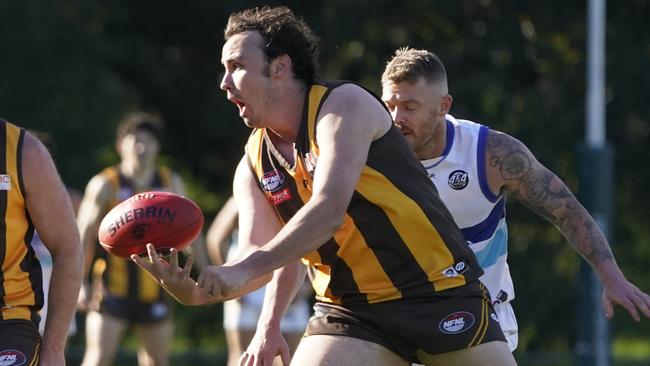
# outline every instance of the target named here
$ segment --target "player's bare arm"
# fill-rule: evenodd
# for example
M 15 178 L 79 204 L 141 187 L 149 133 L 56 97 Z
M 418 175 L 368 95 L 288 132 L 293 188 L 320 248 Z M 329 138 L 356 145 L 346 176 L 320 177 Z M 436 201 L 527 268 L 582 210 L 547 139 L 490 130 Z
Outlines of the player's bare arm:
M 84 277 L 89 273 L 94 259 L 97 240 L 97 234 L 99 226 L 103 216 L 107 211 L 111 199 L 114 195 L 113 188 L 108 180 L 103 175 L 99 174 L 91 179 L 87 185 L 80 205 L 76 221 L 81 241 L 84 259 L 83 269 Z M 78 306 L 80 311 L 87 311 L 90 304 L 91 292 L 90 285 L 84 280 L 78 299 Z
M 311 198 L 268 243 L 232 267 L 226 266 L 219 268 L 219 280 L 211 283 L 218 286 L 211 291 L 228 296 L 252 279 L 259 277 L 296 260 L 319 247 L 329 239 L 338 228 L 342 221 L 360 175 L 366 161 L 371 142 L 385 133 L 391 126 L 390 117 L 380 103 L 358 86 L 346 85 L 334 90 L 322 107 L 318 118 L 316 136 L 320 151 L 319 160 L 314 174 L 313 193 Z M 270 205 L 254 182 L 254 187 L 256 204 Z M 244 225 L 248 225 L 245 212 L 240 211 L 240 231 Z M 249 168 L 240 164 L 238 172 L 246 170 L 246 177 L 251 175 Z M 235 194 L 239 206 L 241 196 Z M 242 185 L 235 183 L 235 189 Z
M 237 226 L 238 214 L 236 203 L 233 197 L 230 197 L 220 210 L 207 231 L 206 238 L 206 244 L 211 262 L 217 265 L 222 265 L 226 260 L 226 255 L 228 250 L 229 240 L 228 240 Z
M 189 254 L 193 256 L 194 263 L 198 268 L 199 270 L 202 269 L 209 264 L 209 260 L 204 236 L 201 232 L 197 237 L 185 250 Z M 171 181 L 172 185 L 172 191 L 177 194 L 184 196 L 188 195 L 187 194 L 183 181 L 179 175 L 173 172 Z
M 109 181 L 103 175 L 99 174 L 91 179 L 87 185 L 80 205 L 76 223 L 78 227 L 85 256 L 84 273 L 88 273 L 94 256 L 99 226 L 104 215 L 108 210 L 111 198 L 114 197 L 114 190 Z
M 282 334 L 280 326 L 281 321 L 290 304 L 303 285 L 307 267 L 298 260 L 275 271 L 273 278 L 266 287 L 263 307 L 254 337 L 240 358 L 240 364 L 246 365 L 253 364 L 271 365 L 276 356 L 280 355 L 284 364 L 289 366 L 291 359 L 289 347 Z
M 613 316 L 612 302 L 622 305 L 636 320 L 640 320 L 637 307 L 646 317 L 650 317 L 650 297 L 626 280 L 615 260 L 607 240 L 591 216 L 560 178 L 541 164 L 537 160 L 525 145 L 511 136 L 495 131 L 490 131 L 486 142 L 486 162 L 490 184 L 493 191 L 506 190 L 536 213 L 553 223 L 577 252 L 583 256 L 598 274 L 605 288 L 603 303 L 605 314 L 609 317 Z
M 318 119 L 316 130 L 316 138 L 320 151 L 318 163 L 314 175 L 312 198 L 303 206 L 269 243 L 243 261 L 244 269 L 251 272 L 253 278 L 263 273 L 268 273 L 297 259 L 318 248 L 330 238 L 341 224 L 366 160 L 371 142 L 384 134 L 391 126 L 390 116 L 374 98 L 358 86 L 352 85 L 345 85 L 334 90 L 322 107 Z
M 36 138 L 26 132 L 23 148 L 23 171 L 25 191 L 25 202 L 34 226 L 53 258 L 53 265 L 48 302 L 49 310 L 40 354 L 41 364 L 64 364 L 63 353 L 69 325 L 73 315 L 82 276 L 82 252 L 78 232 L 75 224 L 73 210 L 68 194 L 59 177 L 51 157 L 45 148 Z

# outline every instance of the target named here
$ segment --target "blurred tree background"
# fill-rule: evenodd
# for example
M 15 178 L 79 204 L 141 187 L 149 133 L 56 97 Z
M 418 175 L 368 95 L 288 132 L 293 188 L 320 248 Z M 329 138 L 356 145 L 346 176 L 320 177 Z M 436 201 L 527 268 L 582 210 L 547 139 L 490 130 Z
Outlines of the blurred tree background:
M 241 0 L 232 2 L 151 0 L 125 1 L 62 0 L 58 1 L 0 1 L 0 49 L 4 50 L 0 62 L 0 116 L 26 127 L 49 132 L 56 143 L 54 154 L 65 183 L 82 191 L 89 178 L 105 166 L 117 162 L 114 146 L 115 123 L 126 110 L 143 109 L 161 113 L 167 121 L 162 160 L 181 172 L 189 186 L 190 196 L 202 206 L 209 221 L 230 194 L 232 174 L 249 131 L 220 90 L 222 32 L 229 13 L 263 3 Z M 473 119 L 524 140 L 541 162 L 561 176 L 574 191 L 579 193 L 576 146 L 583 141 L 585 113 L 586 1 L 530 1 L 463 0 L 449 1 L 328 0 L 267 2 L 272 5 L 285 4 L 304 17 L 321 39 L 321 77 L 354 80 L 378 92 L 382 68 L 396 48 L 407 45 L 436 51 L 447 65 L 455 117 Z M 613 245 L 618 261 L 631 281 L 650 291 L 650 191 L 645 188 L 650 184 L 650 116 L 648 63 L 650 59 L 650 3 L 644 0 L 607 3 L 607 136 L 615 148 L 616 210 Z M 518 293 L 514 304 L 520 323 L 519 359 L 541 354 L 570 354 L 575 346 L 579 259 L 554 227 L 519 205 L 509 205 L 511 268 Z M 176 329 L 179 349 L 202 349 L 223 356 L 225 348 L 221 331 L 220 306 L 201 308 L 178 308 Z M 650 320 L 637 324 L 619 307 L 612 323 L 615 357 L 650 362 Z

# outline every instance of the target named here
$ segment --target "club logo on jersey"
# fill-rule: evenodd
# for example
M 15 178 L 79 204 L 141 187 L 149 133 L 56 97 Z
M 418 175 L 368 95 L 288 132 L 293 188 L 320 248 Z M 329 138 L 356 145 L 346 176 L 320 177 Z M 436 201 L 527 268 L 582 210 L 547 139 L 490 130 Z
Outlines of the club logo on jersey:
M 0 190 L 6 191 L 11 190 L 11 179 L 10 175 L 0 175 Z
M 448 184 L 451 188 L 455 190 L 459 190 L 463 189 L 468 185 L 469 179 L 468 173 L 462 170 L 455 170 L 449 175 Z
M 469 266 L 463 261 L 460 261 L 442 271 L 442 274 L 447 277 L 452 278 L 462 274 L 468 270 Z
M 27 360 L 26 356 L 21 352 L 16 350 L 10 349 L 0 351 L 0 366 L 19 366 L 25 364 Z
M 285 178 L 281 171 L 275 170 L 274 171 L 266 173 L 262 176 L 261 181 L 260 181 L 263 189 L 268 192 L 274 192 L 281 188 Z
M 460 311 L 451 314 L 445 317 L 439 324 L 439 328 L 441 332 L 448 334 L 456 334 L 461 333 L 469 329 L 474 325 L 475 321 L 475 317 L 471 313 L 464 311 Z
M 292 197 L 290 190 L 286 188 L 282 190 L 277 192 L 272 193 L 270 197 L 271 203 L 276 206 L 280 205 L 282 203 L 291 199 Z

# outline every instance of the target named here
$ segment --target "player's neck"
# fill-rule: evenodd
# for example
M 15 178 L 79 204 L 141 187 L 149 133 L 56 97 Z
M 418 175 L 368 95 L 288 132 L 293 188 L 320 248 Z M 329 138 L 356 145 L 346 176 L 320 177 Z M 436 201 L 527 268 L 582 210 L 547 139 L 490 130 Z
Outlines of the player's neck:
M 142 164 L 136 161 L 129 161 L 123 160 L 120 164 L 120 171 L 122 175 L 131 181 L 135 185 L 138 187 L 148 187 L 152 183 L 155 170 L 155 164 Z
M 416 152 L 416 154 L 420 160 L 425 160 L 434 159 L 442 156 L 446 146 L 447 142 L 447 124 L 444 119 L 437 127 L 434 131 L 430 140 L 425 144 L 421 150 Z
M 296 140 L 302 119 L 305 98 L 308 87 L 301 83 L 296 82 L 287 86 L 286 90 L 282 91 L 280 95 L 285 97 L 279 101 L 278 106 L 275 111 L 275 115 L 270 118 L 267 124 L 268 132 L 274 143 L 278 145 L 289 144 L 293 144 Z

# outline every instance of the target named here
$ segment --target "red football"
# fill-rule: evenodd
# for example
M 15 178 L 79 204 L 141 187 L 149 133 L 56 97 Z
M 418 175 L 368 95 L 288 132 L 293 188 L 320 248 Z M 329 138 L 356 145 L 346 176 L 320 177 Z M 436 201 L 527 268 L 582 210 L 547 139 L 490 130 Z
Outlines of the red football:
M 200 208 L 192 201 L 180 195 L 168 192 L 155 192 L 138 193 L 114 207 L 103 219 L 100 225 L 98 236 L 101 246 L 111 254 L 129 259 L 131 254 L 139 254 L 146 253 L 146 243 L 152 243 L 158 251 L 173 248 L 180 251 L 190 244 L 200 233 L 205 222 Z

